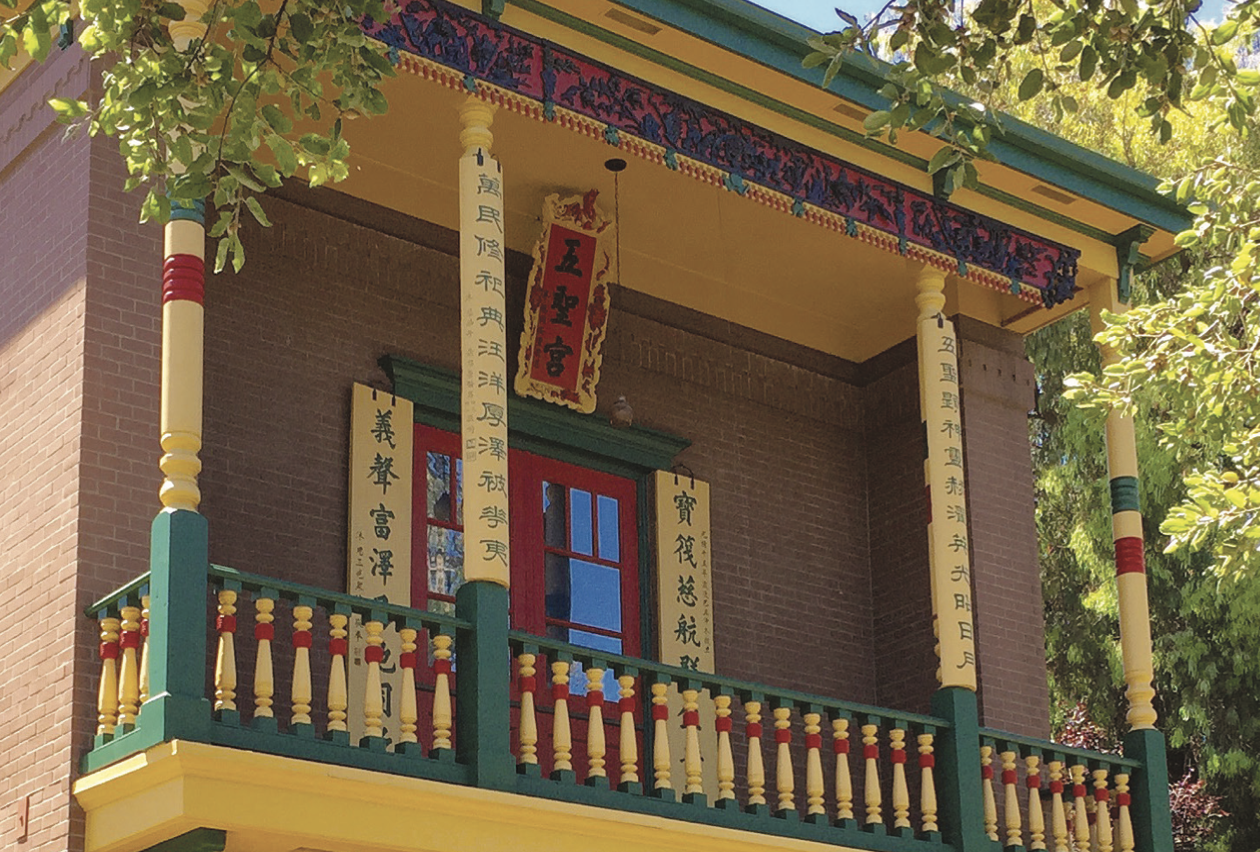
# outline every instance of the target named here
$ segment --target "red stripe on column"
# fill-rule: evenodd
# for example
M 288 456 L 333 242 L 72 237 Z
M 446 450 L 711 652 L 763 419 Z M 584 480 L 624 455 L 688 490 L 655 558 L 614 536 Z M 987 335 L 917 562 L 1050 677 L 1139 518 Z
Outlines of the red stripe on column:
M 163 273 L 162 303 L 178 300 L 186 300 L 204 304 L 204 261 L 196 256 L 175 253 L 164 260 Z
M 1139 537 L 1125 537 L 1115 540 L 1115 549 L 1116 571 L 1117 575 L 1132 573 L 1145 574 L 1144 557 L 1144 541 Z

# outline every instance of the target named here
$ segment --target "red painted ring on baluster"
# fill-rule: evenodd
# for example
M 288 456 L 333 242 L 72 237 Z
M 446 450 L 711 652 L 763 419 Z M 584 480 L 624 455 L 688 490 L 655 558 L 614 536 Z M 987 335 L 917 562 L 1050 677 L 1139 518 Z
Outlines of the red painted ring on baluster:
M 878 759 L 879 754 L 878 745 L 874 744 L 864 745 L 863 750 L 863 755 L 864 759 Z
M 329 641 L 329 651 L 332 656 L 346 656 L 348 653 L 348 639 L 343 637 L 341 638 L 331 638 Z
M 383 661 L 384 651 L 383 647 L 379 645 L 367 645 L 364 650 L 364 659 L 366 663 L 380 663 Z
M 691 727 L 699 727 L 699 715 L 698 711 L 685 711 L 683 715 L 683 720 L 684 726 Z
M 102 642 L 99 646 L 99 655 L 102 660 L 113 660 L 118 658 L 119 654 L 119 648 L 118 643 L 112 642 Z
M 588 690 L 586 697 L 588 708 L 593 708 L 598 707 L 602 709 L 604 702 L 604 696 L 602 690 Z
M 732 719 L 729 717 L 720 717 L 715 719 L 715 730 L 719 733 L 732 731 Z
M 904 764 L 906 761 L 906 754 L 904 749 L 892 749 L 890 756 L 890 761 L 894 764 Z
M 570 694 L 568 684 L 553 684 L 552 689 L 552 696 L 554 700 L 567 699 Z
M 833 741 L 833 750 L 835 754 L 850 754 L 850 741 L 847 739 L 837 739 Z
M 304 630 L 295 630 L 292 635 L 292 644 L 294 648 L 303 648 L 308 649 L 312 647 L 312 632 Z M 383 653 L 381 646 L 368 646 L 375 647 Z
M 990 765 L 985 765 L 981 767 L 983 780 L 992 780 L 994 777 L 994 768 Z
M 1002 777 L 1002 783 L 1005 785 L 1015 785 L 1017 782 L 1017 778 L 1016 771 L 1012 769 L 1003 770 Z
M 653 705 L 652 710 L 652 717 L 654 721 L 668 721 L 669 717 L 669 708 L 665 705 Z
M 757 722 L 749 722 L 746 726 L 746 733 L 749 738 L 761 738 L 763 734 L 763 727 L 761 723 Z
M 1049 786 L 1051 794 L 1062 794 L 1064 790 L 1064 785 L 1062 781 L 1051 781 Z
M 788 729 L 776 729 L 775 734 L 775 739 L 776 743 L 782 744 L 791 742 L 791 731 Z
M 918 760 L 918 764 L 920 768 L 934 768 L 935 764 L 934 754 L 920 754 Z
M 805 742 L 807 749 L 820 749 L 822 744 L 822 739 L 821 734 L 813 733 L 805 734 Z
M 417 664 L 417 656 L 415 652 L 404 652 L 400 654 L 399 663 L 400 667 L 404 669 L 415 669 Z
M 1129 573 L 1145 573 L 1144 556 L 1144 544 L 1141 537 L 1124 537 L 1114 541 L 1115 550 L 1116 570 L 1117 576 Z
M 1097 802 L 1105 802 L 1109 801 L 1110 795 L 1109 791 L 1104 788 L 1099 788 L 1094 790 L 1094 797 Z
M 234 633 L 236 629 L 236 617 L 233 615 L 220 615 L 216 617 L 216 631 L 222 633 Z
M 274 638 L 274 624 L 270 623 L 256 623 L 254 629 L 254 636 L 256 640 L 261 641 L 265 640 L 271 642 Z
M 140 623 L 140 632 L 143 637 L 149 637 L 149 619 L 142 619 Z
M 140 635 L 138 631 L 123 631 L 120 637 L 120 647 L 123 649 L 138 649 L 140 644 Z
M 435 674 L 450 674 L 452 670 L 451 661 L 450 659 L 438 659 L 434 661 L 433 667 Z
M 1130 794 L 1126 793 L 1121 793 L 1117 795 L 1117 806 L 1124 807 L 1130 806 L 1131 802 Z
M 181 300 L 191 301 L 200 305 L 204 304 L 204 261 L 196 256 L 184 254 L 174 254 L 165 259 L 163 269 L 162 304 L 172 301 Z
M 619 699 L 618 704 L 619 711 L 623 713 L 628 712 L 633 713 L 635 709 L 635 699 L 632 697 L 624 697 Z
M 1026 786 L 1030 789 L 1041 789 L 1041 781 L 1040 776 L 1033 776 L 1031 775 L 1026 778 Z
M 1084 798 L 1086 795 L 1086 788 L 1084 784 L 1077 784 L 1073 786 L 1073 796 L 1076 798 Z
M 537 678 L 534 676 L 521 676 L 518 681 L 519 689 L 522 693 L 534 693 L 537 687 Z

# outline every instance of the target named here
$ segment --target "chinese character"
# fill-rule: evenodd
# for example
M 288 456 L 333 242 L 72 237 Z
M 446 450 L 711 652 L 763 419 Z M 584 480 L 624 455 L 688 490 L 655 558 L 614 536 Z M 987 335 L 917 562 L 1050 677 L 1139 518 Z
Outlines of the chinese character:
M 484 237 L 477 237 L 477 256 L 485 255 L 487 257 L 492 257 L 497 260 L 503 260 L 503 246 L 499 245 L 499 241 Z M 489 290 L 490 288 L 481 278 L 491 278 L 499 282 L 499 286 L 494 288 L 496 293 L 503 293 L 503 282 L 493 276 L 488 272 L 484 272 L 477 276 L 477 283 Z
M 504 232 L 499 209 L 492 205 L 479 205 L 476 222 L 488 222 L 496 225 L 500 233 Z
M 940 364 L 942 372 L 942 380 L 956 384 L 959 382 L 955 365 L 943 362 Z
M 951 504 L 946 508 L 947 519 L 954 522 L 965 523 L 965 514 L 963 506 L 956 504 Z
M 501 187 L 500 180 L 485 174 L 478 174 L 479 184 L 477 190 L 477 194 L 487 194 L 501 198 Z
M 957 394 L 949 391 L 942 391 L 942 408 L 949 410 L 958 410 L 958 403 L 959 399 Z
M 951 337 L 943 337 L 940 342 L 941 346 L 938 352 L 956 354 L 955 342 L 955 338 Z
M 961 640 L 974 640 L 973 625 L 968 621 L 959 621 L 957 624 L 959 631 Z
M 497 357 L 501 360 L 505 360 L 501 342 L 492 340 L 478 339 L 478 355 L 487 355 Z
M 580 301 L 579 296 L 568 296 L 567 291 L 567 286 L 563 285 L 557 287 L 553 298 L 552 307 L 555 312 L 553 323 L 570 327 L 573 325 L 568 314 L 577 307 Z
M 387 583 L 389 578 L 393 575 L 392 556 L 392 550 L 380 550 L 373 548 L 373 553 L 376 554 L 376 558 L 372 560 L 372 575 L 381 577 L 383 583 Z
M 543 351 L 547 353 L 548 359 L 546 366 L 546 373 L 552 377 L 558 377 L 565 372 L 564 359 L 573 353 L 573 348 L 564 343 L 561 337 L 557 335 L 555 341 L 543 347 Z
M 482 474 L 478 484 L 489 493 L 500 492 L 506 493 L 506 475 L 493 473 L 485 470 Z
M 577 254 L 577 250 L 582 244 L 580 239 L 565 239 L 566 251 L 561 259 L 559 264 L 554 267 L 554 271 L 581 277 L 583 273 L 577 266 L 579 259 Z
M 485 422 L 494 427 L 498 427 L 505 424 L 505 407 L 501 404 L 482 402 L 483 410 L 482 415 L 477 418 L 477 422 Z
M 487 526 L 492 529 L 497 529 L 500 525 L 504 525 L 508 523 L 508 516 L 506 510 L 497 506 L 487 506 L 482 509 L 479 518 L 487 522 Z
M 676 600 L 688 607 L 695 607 L 697 603 L 697 597 L 695 591 L 695 582 L 694 575 L 687 575 L 685 578 L 681 573 L 678 578 L 678 588 Z
M 694 671 L 698 671 L 699 661 L 698 656 L 684 655 L 680 655 L 679 663 L 679 667 L 688 669 Z
M 948 459 L 945 466 L 951 466 L 962 467 L 962 453 L 961 448 L 952 446 L 944 448 Z
M 388 488 L 391 483 L 390 479 L 400 479 L 399 475 L 392 471 L 393 457 L 382 457 L 378 452 L 370 468 L 369 476 L 374 478 L 373 484 L 382 486 L 383 493 L 387 493 Z
M 679 514 L 679 523 L 686 523 L 689 527 L 692 523 L 692 511 L 697 502 L 696 498 L 684 491 L 674 497 L 674 502 Z
M 970 666 L 974 667 L 976 663 L 975 656 L 973 651 L 963 651 L 963 662 L 959 664 L 956 668 L 961 669 Z
M 496 437 L 485 437 L 483 436 L 478 438 L 479 448 L 480 452 L 485 453 L 498 460 L 504 460 L 506 457 L 506 449 L 504 439 Z
M 391 530 L 389 526 L 389 521 L 395 517 L 394 513 L 386 508 L 382 502 L 377 508 L 369 510 L 369 514 L 373 519 L 375 534 L 377 538 L 384 540 L 388 540 L 390 536 Z
M 499 373 L 492 373 L 485 371 L 478 371 L 478 387 L 490 387 L 501 391 L 505 391 L 503 375 Z
M 971 612 L 971 602 L 969 596 L 959 593 L 954 593 L 955 609 Z
M 969 570 L 967 566 L 963 565 L 956 565 L 951 571 L 950 577 L 952 581 L 958 581 L 969 582 Z
M 480 541 L 486 550 L 483 561 L 492 561 L 498 559 L 505 567 L 508 563 L 508 545 L 504 542 L 498 540 L 488 539 L 484 539 Z
M 382 645 L 382 660 L 379 665 L 380 672 L 384 674 L 392 674 L 397 672 L 397 663 L 392 660 L 392 649 L 387 645 Z
M 382 690 L 382 701 L 383 711 L 382 715 L 385 717 L 392 717 L 392 684 L 388 681 L 383 681 L 381 686 Z M 380 670 L 383 674 L 388 672 L 382 666 Z M 397 669 L 392 669 L 388 673 L 391 673 Z M 388 655 L 388 649 L 384 652 Z M 387 738 L 386 743 L 390 742 Z
M 967 550 L 967 539 L 958 533 L 954 533 L 952 538 L 948 545 L 955 553 Z
M 964 492 L 964 487 L 962 481 L 951 475 L 946 481 L 946 493 L 949 495 L 962 496 Z
M 958 422 L 951 420 L 947 420 L 942 424 L 941 433 L 947 434 L 947 437 L 959 437 L 961 434 L 961 426 Z
M 482 328 L 491 323 L 496 324 L 501 331 L 503 328 L 503 315 L 501 310 L 495 307 L 489 306 L 483 306 L 481 309 L 481 314 L 477 321 Z
M 490 272 L 484 270 L 475 276 L 475 284 L 482 286 L 485 293 L 494 292 L 499 294 L 503 294 L 503 280 Z M 495 251 L 497 254 L 499 244 L 495 241 L 488 241 L 495 246 Z
M 693 568 L 697 567 L 694 557 L 693 551 L 695 540 L 694 536 L 687 536 L 680 533 L 676 539 L 677 546 L 674 552 L 679 558 L 680 565 L 685 561 L 690 564 Z
M 371 432 L 377 443 L 388 443 L 391 449 L 395 449 L 395 434 L 392 427 L 392 410 L 378 410 L 376 412 L 376 418 L 375 425 Z
M 688 617 L 680 614 L 675 632 L 675 638 L 680 642 L 684 644 L 690 644 L 700 647 L 700 643 L 697 633 L 698 629 L 695 616 Z

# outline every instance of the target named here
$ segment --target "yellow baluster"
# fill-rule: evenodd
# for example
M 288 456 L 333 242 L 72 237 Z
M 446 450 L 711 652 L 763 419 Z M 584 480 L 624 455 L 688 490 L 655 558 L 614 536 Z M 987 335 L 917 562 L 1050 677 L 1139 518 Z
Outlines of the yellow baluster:
M 141 708 L 150 696 L 149 681 L 149 610 L 150 594 L 141 595 L 141 620 L 140 629 L 142 640 L 139 668 L 139 700 Z
M 602 688 L 605 669 L 596 667 L 590 667 L 585 670 L 587 684 L 588 724 L 587 747 L 588 762 L 587 783 L 593 778 L 606 778 L 607 774 L 605 767 L 606 742 L 603 720 L 603 693 Z
M 348 704 L 346 665 L 346 657 L 348 653 L 348 615 L 333 612 L 329 615 L 330 635 L 329 649 L 330 655 L 330 673 L 327 692 L 328 722 L 327 729 L 331 732 L 348 732 L 346 723 Z
M 1077 852 L 1089 852 L 1091 845 L 1091 836 L 1086 799 L 1087 795 L 1085 781 L 1086 766 L 1081 765 L 1075 765 L 1070 768 L 1070 772 L 1073 783 L 1074 809 L 1073 818 L 1074 837 L 1076 842 Z
M 1135 842 L 1130 812 L 1129 775 L 1124 773 L 1117 773 L 1115 777 L 1115 782 L 1118 813 L 1118 823 L 1116 828 L 1117 842 L 1120 852 L 1134 852 Z
M 1040 757 L 1031 755 L 1025 758 L 1026 770 L 1026 784 L 1028 788 L 1028 817 L 1030 840 L 1028 850 L 1045 850 L 1045 825 L 1040 793 Z
M 668 736 L 668 721 L 669 717 L 668 700 L 668 684 L 656 682 L 651 685 L 652 701 L 652 716 L 654 724 L 653 750 L 654 790 L 672 790 L 671 777 L 671 767 L 672 761 Z
M 920 785 L 920 794 L 922 818 L 922 832 L 927 833 L 939 832 L 936 816 L 938 808 L 934 784 L 934 734 L 926 733 L 917 736 L 921 780 Z
M 1012 751 L 1005 751 L 1000 754 L 1002 762 L 1002 782 L 1005 794 L 1004 803 L 1004 817 L 1007 837 L 1005 846 L 1022 846 L 1022 820 L 1020 811 L 1017 786 L 1016 765 L 1017 752 Z
M 101 676 L 98 692 L 98 717 L 97 736 L 110 736 L 114 734 L 118 718 L 118 683 L 116 663 L 119 653 L 119 640 L 120 622 L 118 618 L 106 616 L 99 619 L 100 635 L 99 655 L 102 663 Z
M 864 796 L 866 807 L 866 823 L 870 825 L 882 824 L 882 795 L 878 770 L 878 741 L 877 737 L 878 727 L 872 723 L 860 727 L 863 735 L 865 770 Z
M 274 718 L 273 708 L 274 682 L 273 659 L 271 643 L 274 637 L 274 599 L 263 597 L 255 597 L 255 624 L 256 656 L 253 686 L 254 690 L 254 719 Z
M 236 711 L 236 698 L 237 675 L 234 644 L 235 619 L 237 592 L 225 589 L 218 593 L 218 618 L 216 622 L 216 628 L 219 635 L 215 674 L 216 698 L 214 706 L 215 711 Z
M 1112 852 L 1113 844 L 1112 827 L 1107 783 L 1108 769 L 1099 769 L 1092 772 L 1095 794 L 1095 823 L 1097 852 Z
M 684 801 L 690 801 L 692 796 L 703 795 L 702 776 L 702 765 L 699 742 L 698 690 L 686 689 L 681 692 L 683 700 L 685 739 L 684 762 L 685 779 L 684 790 Z
M 734 789 L 735 767 L 730 742 L 730 732 L 732 728 L 731 711 L 731 696 L 719 694 L 713 697 L 715 708 L 715 729 L 718 737 L 717 750 L 717 768 L 718 788 L 717 799 L 720 807 L 726 802 L 735 803 Z
M 986 836 L 991 840 L 995 841 L 999 840 L 997 828 L 997 811 L 993 784 L 992 747 L 987 745 L 980 748 L 982 773 L 982 789 L 985 830 Z
M 806 760 L 806 781 L 807 815 L 817 817 L 826 815 L 824 803 L 825 790 L 821 756 L 821 714 L 812 712 L 803 714 L 804 731 L 807 751 Z
M 367 670 L 364 691 L 364 738 L 384 737 L 383 720 L 384 707 L 380 665 L 383 660 L 383 639 L 384 622 L 373 619 L 364 622 L 365 639 L 364 658 Z
M 836 759 L 835 777 L 837 814 L 837 820 L 854 820 L 854 815 L 852 806 L 853 792 L 849 759 L 850 747 L 849 720 L 841 718 L 832 720 L 833 734 L 833 749 Z
M 1063 797 L 1063 763 L 1059 761 L 1052 761 L 1048 763 L 1051 794 L 1051 828 L 1055 852 L 1070 852 L 1066 812 Z
M 435 679 L 435 690 L 432 715 L 433 719 L 433 750 L 452 749 L 451 733 L 452 725 L 452 708 L 449 678 L 451 670 L 451 661 L 453 640 L 451 636 L 439 633 L 432 635 Z
M 294 657 L 291 687 L 291 725 L 307 725 L 312 724 L 310 713 L 313 696 L 312 678 L 310 663 L 310 649 L 312 645 L 312 625 L 313 610 L 311 606 L 298 604 L 293 607 L 294 628 L 291 640 L 294 648 Z
M 776 771 L 776 783 L 778 795 L 777 811 L 790 811 L 795 809 L 794 798 L 794 773 L 791 760 L 790 743 L 791 707 L 778 706 L 773 709 L 773 713 L 777 748 Z
M 892 764 L 892 800 L 895 829 L 908 829 L 912 826 L 908 818 L 910 803 L 909 793 L 905 771 L 905 730 L 898 728 L 892 728 L 889 733 L 890 739 L 890 756 Z
M 634 684 L 635 678 L 631 675 L 622 674 L 618 679 L 619 689 L 620 729 L 620 752 L 621 764 L 620 787 L 626 788 L 630 785 L 638 785 L 640 781 L 638 770 L 638 750 L 634 716 L 635 696 Z
M 140 703 L 138 657 L 140 642 L 140 608 L 132 606 L 123 606 L 121 610 L 120 663 L 118 690 L 118 724 L 127 729 L 133 728 Z
M 572 745 L 570 720 L 568 707 L 570 662 L 566 661 L 556 661 L 551 664 L 552 678 L 553 713 L 553 776 L 558 772 L 572 771 L 571 756 Z
M 748 804 L 751 809 L 768 804 L 764 796 L 765 786 L 765 777 L 761 746 L 762 730 L 761 701 L 747 701 L 744 705 L 746 724 L 746 734 L 748 742 L 748 754 L 746 770 L 748 790 Z
M 399 632 L 401 647 L 399 663 L 402 674 L 402 693 L 399 705 L 400 732 L 399 742 L 405 744 L 418 744 L 417 730 L 418 714 L 415 674 L 418 630 L 410 627 L 400 627 Z
M 532 653 L 523 653 L 517 656 L 519 677 L 520 707 L 519 739 L 520 745 L 518 763 L 524 765 L 538 765 L 537 748 L 538 734 L 534 696 L 536 689 L 536 668 L 537 656 Z

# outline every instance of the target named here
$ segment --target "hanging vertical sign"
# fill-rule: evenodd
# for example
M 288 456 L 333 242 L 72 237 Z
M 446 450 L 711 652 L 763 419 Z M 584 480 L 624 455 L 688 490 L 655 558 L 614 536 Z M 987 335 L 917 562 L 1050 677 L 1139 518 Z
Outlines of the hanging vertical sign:
M 402 605 L 410 605 L 411 572 L 413 448 L 413 403 L 357 383 L 353 387 L 350 434 L 348 593 Z M 362 619 L 355 615 L 350 626 L 348 725 L 353 743 L 364 734 L 363 701 L 368 672 L 363 653 L 367 645 Z M 392 625 L 384 631 L 383 659 L 380 666 L 384 713 L 383 724 L 387 743 L 398 729 L 398 706 L 403 677 L 397 663 L 401 650 L 401 641 Z
M 613 223 L 596 208 L 597 190 L 592 190 L 581 197 L 574 196 L 563 200 L 553 194 L 544 201 L 544 229 L 533 250 L 534 260 L 527 297 L 515 389 L 518 394 L 564 405 L 589 414 L 595 407 L 609 305 L 608 283 L 612 268 L 612 257 L 608 241 Z
M 712 588 L 709 485 L 692 477 L 657 470 L 655 477 L 656 521 L 656 585 L 658 605 L 658 645 L 661 663 L 711 674 L 715 669 Z M 676 761 L 675 777 L 685 777 L 685 731 L 682 700 L 676 684 L 670 686 L 670 750 Z M 700 701 L 700 726 L 701 754 L 717 754 L 716 716 L 711 698 L 705 690 Z M 716 765 L 706 762 L 701 773 L 706 794 L 714 801 L 717 791 Z
M 927 441 L 925 473 L 929 502 L 929 523 L 928 528 L 931 583 L 940 662 L 939 676 L 942 686 L 960 686 L 975 691 L 977 679 L 970 564 L 970 546 L 966 517 L 966 477 L 964 468 L 956 335 L 952 324 L 939 314 L 919 320 L 919 359 L 922 411 Z
M 470 147 L 460 162 L 461 353 L 462 357 L 461 431 L 465 485 L 465 581 L 487 580 L 508 587 L 509 573 L 506 348 L 504 265 L 503 185 L 500 165 L 482 147 Z M 484 104 L 474 103 L 472 108 L 484 108 Z

